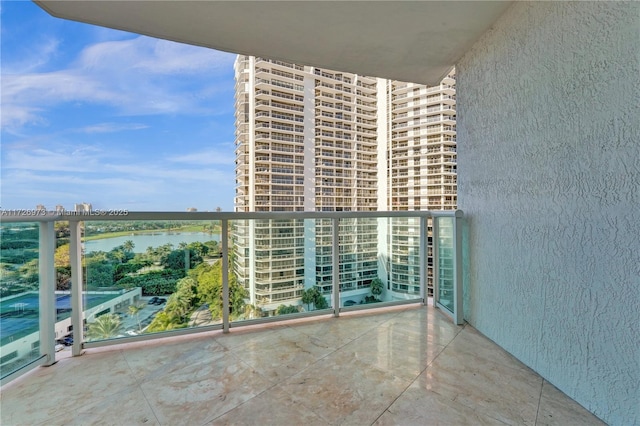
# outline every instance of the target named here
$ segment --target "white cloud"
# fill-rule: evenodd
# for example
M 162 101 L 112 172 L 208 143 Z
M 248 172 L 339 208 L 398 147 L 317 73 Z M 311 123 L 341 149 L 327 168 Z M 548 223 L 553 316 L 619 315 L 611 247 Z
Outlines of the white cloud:
M 111 176 L 128 176 L 137 180 L 170 179 L 214 182 L 233 168 L 233 161 L 225 160 L 219 163 L 214 163 L 207 161 L 198 164 L 207 166 L 214 164 L 229 166 L 220 168 L 204 167 L 191 167 L 177 168 L 162 161 L 141 162 L 139 158 L 135 158 L 128 153 L 102 149 L 98 147 L 85 145 L 60 147 L 55 151 L 40 148 L 30 150 L 12 149 L 6 151 L 3 160 L 3 169 L 28 172 L 41 172 L 103 174 Z M 185 154 L 184 159 L 195 158 L 199 155 L 210 155 L 197 152 L 197 154 Z M 197 164 L 191 161 L 191 165 Z
M 77 131 L 84 133 L 108 133 L 124 131 L 131 130 L 139 130 L 144 129 L 150 127 L 144 124 L 138 123 L 100 123 L 95 125 L 87 126 Z
M 48 37 L 40 37 L 34 45 L 28 49 L 24 49 L 21 57 L 16 59 L 14 62 L 10 62 L 3 58 L 3 73 L 10 74 L 19 74 L 30 73 L 36 71 L 40 68 L 48 63 L 54 57 L 58 54 L 60 42 L 57 38 Z
M 203 211 L 220 205 L 229 211 L 234 195 L 233 144 L 215 144 L 219 148 L 190 152 L 186 142 L 178 148 L 185 150 L 174 156 L 174 141 L 190 141 L 201 150 L 203 137 L 209 139 L 205 128 L 197 135 L 183 136 L 178 129 L 162 141 L 163 130 L 154 120 L 145 118 L 119 120 L 118 116 L 161 115 L 204 115 L 210 120 L 219 114 L 228 115 L 233 105 L 218 105 L 221 93 L 228 99 L 233 91 L 233 62 L 235 55 L 146 37 L 134 37 L 108 32 L 101 41 L 86 47 L 63 65 L 56 65 L 70 53 L 62 37 L 25 47 L 19 57 L 3 58 L 0 83 L 2 108 L 1 118 L 3 137 L 9 134 L 17 136 L 4 138 L 2 148 L 1 189 L 4 208 L 28 208 L 38 203 L 70 205 L 85 200 L 101 208 L 128 208 L 132 210 L 182 210 L 189 206 L 196 206 Z M 71 111 L 70 107 L 91 107 L 90 119 L 78 124 L 78 120 L 57 120 Z M 151 131 L 109 136 L 110 133 L 141 130 L 152 127 Z M 210 126 L 217 130 L 217 121 Z M 154 137 L 151 144 L 145 137 Z M 46 128 L 37 130 L 33 126 Z
M 84 200 L 102 208 L 128 208 L 134 210 L 181 210 L 194 204 L 204 210 L 220 205 L 230 208 L 233 197 L 234 175 L 232 167 L 201 167 L 190 165 L 177 168 L 165 161 L 150 161 L 145 163 L 135 159 L 129 160 L 127 153 L 110 151 L 91 146 L 69 146 L 55 151 L 43 149 L 27 150 L 9 150 L 3 158 L 2 177 L 2 197 L 12 204 L 4 208 L 27 208 L 39 203 L 51 206 L 58 204 L 69 205 Z
M 231 68 L 235 55 L 205 48 L 145 37 L 138 37 L 133 39 L 98 43 L 84 49 L 79 58 L 80 68 L 95 70 L 120 70 L 126 68 L 133 69 L 137 72 L 143 72 L 147 75 L 176 75 L 210 73 Z
M 14 134 L 21 128 L 27 124 L 42 125 L 46 125 L 47 121 L 38 114 L 44 110 L 41 108 L 32 107 L 28 106 L 6 105 L 3 102 L 0 118 L 0 125 L 6 130 Z
M 102 162 L 108 159 L 105 154 L 92 147 L 62 147 L 55 151 L 40 148 L 30 150 L 12 149 L 4 152 L 3 161 L 2 165 L 4 170 L 13 170 L 53 172 L 91 173 L 96 171 L 100 167 Z
M 41 62 L 35 62 L 18 72 L 16 65 L 10 70 L 2 68 L 2 126 L 15 134 L 23 125 L 44 123 L 40 115 L 47 109 L 70 102 L 80 102 L 113 107 L 122 115 L 161 114 L 195 114 L 214 113 L 213 101 L 216 95 L 222 91 L 232 90 L 232 65 L 235 55 L 141 36 L 132 39 L 102 42 L 86 47 L 66 69 L 37 73 L 31 71 L 41 66 Z M 58 44 L 54 41 L 47 49 L 52 51 L 58 48 Z

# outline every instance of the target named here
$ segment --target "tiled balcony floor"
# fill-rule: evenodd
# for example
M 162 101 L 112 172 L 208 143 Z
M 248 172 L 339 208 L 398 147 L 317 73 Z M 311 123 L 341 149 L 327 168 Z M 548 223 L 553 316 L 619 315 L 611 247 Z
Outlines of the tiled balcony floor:
M 586 425 L 602 423 L 575 402 L 469 326 L 457 327 L 433 307 L 406 307 L 377 313 L 362 313 L 243 329 L 234 329 L 227 335 L 217 332 L 89 350 L 81 357 L 63 359 L 51 367 L 38 369 L 3 388 L 0 403 L 2 425 L 132 424 L 195 425 L 241 424 L 250 425 L 325 425 L 329 424 L 380 425 L 400 424 L 411 425 L 448 424 Z

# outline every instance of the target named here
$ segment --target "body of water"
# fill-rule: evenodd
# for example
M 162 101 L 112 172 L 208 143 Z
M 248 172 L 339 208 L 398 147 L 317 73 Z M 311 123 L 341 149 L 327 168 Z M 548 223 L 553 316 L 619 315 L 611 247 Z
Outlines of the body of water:
M 134 243 L 133 253 L 144 253 L 148 247 L 158 247 L 165 244 L 170 243 L 177 249 L 180 243 L 186 243 L 214 241 L 220 241 L 220 234 L 213 234 L 201 232 L 159 232 L 151 234 L 143 234 L 131 235 L 87 241 L 84 244 L 85 253 L 100 251 L 107 252 L 129 240 Z

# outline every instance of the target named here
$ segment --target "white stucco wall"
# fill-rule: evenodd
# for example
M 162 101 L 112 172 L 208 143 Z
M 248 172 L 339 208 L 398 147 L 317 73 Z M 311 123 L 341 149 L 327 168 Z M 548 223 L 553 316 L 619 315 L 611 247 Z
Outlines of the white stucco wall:
M 619 425 L 640 424 L 640 82 L 640 2 L 519 2 L 512 6 L 458 64 L 458 201 L 469 222 L 469 260 L 465 288 L 465 317 L 470 323 L 606 422 Z

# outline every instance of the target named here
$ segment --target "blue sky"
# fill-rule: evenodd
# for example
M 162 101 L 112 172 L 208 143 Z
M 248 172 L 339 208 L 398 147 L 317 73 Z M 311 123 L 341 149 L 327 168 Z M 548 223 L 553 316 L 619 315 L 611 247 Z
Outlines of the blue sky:
M 234 191 L 234 104 L 233 54 L 161 40 L 54 18 L 29 1 L 1 1 L 1 110 L 0 205 L 2 209 L 32 208 L 41 203 L 51 210 L 58 204 L 71 209 L 74 203 L 89 202 L 96 209 L 118 208 L 133 211 L 183 211 L 190 206 L 204 212 L 220 207 L 225 211 L 232 211 Z

